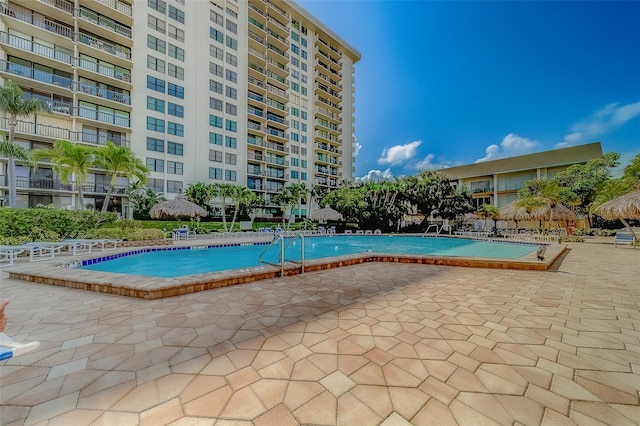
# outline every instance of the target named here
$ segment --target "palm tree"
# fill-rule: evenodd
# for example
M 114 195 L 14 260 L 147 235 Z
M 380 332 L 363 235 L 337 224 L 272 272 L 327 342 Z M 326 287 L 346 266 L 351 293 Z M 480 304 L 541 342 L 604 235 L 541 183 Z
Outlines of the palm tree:
M 498 208 L 490 204 L 482 204 L 478 209 L 476 213 L 477 215 L 485 220 L 485 224 L 484 231 L 487 231 L 488 223 L 488 219 L 493 219 L 495 225 L 495 221 L 498 216 L 499 212 Z
M 515 206 L 524 208 L 529 212 L 544 207 L 549 207 L 549 218 L 547 228 L 550 228 L 553 221 L 553 209 L 560 203 L 573 203 L 577 198 L 576 194 L 566 188 L 561 187 L 558 182 L 551 180 L 532 179 L 526 182 L 523 188 L 518 191 L 518 198 L 515 202 Z
M 286 212 L 293 204 L 295 200 L 291 193 L 289 189 L 291 187 L 283 187 L 282 190 L 273 197 L 271 200 L 280 206 L 282 211 L 282 221 L 284 229 L 289 229 L 285 224 L 285 220 Z
M 7 114 L 9 131 L 8 143 L 14 144 L 14 137 L 18 117 L 28 117 L 39 112 L 45 111 L 49 113 L 50 109 L 45 103 L 35 97 L 25 98 L 23 92 L 19 86 L 9 79 L 0 90 L 0 109 Z M 17 202 L 15 159 L 17 158 L 12 155 L 7 155 L 8 159 L 9 199 L 9 207 L 15 207 Z
M 70 178 L 75 175 L 75 180 L 78 192 L 78 201 L 76 204 L 76 210 L 82 210 L 84 206 L 83 184 L 86 182 L 89 170 L 93 165 L 96 155 L 96 149 L 91 147 L 79 144 L 75 144 L 67 140 L 56 140 L 52 148 L 46 149 L 37 149 L 32 152 L 32 157 L 36 160 L 44 160 L 49 162 L 53 165 L 53 169 L 59 176 L 61 181 L 67 184 L 70 184 Z
M 234 194 L 235 190 L 235 185 L 229 184 L 216 184 L 218 197 L 221 199 L 222 209 L 222 215 L 224 231 L 226 232 L 228 231 L 227 227 L 226 218 L 226 198 L 232 198 Z
M 305 197 L 307 193 L 307 189 L 305 183 L 294 183 L 289 186 L 289 191 L 294 200 L 294 202 L 297 206 L 298 216 L 301 217 L 301 199 Z
M 108 210 L 108 206 L 116 181 L 118 175 L 122 175 L 129 179 L 134 177 L 139 181 L 145 183 L 149 171 L 145 165 L 135 155 L 128 147 L 116 145 L 112 141 L 108 141 L 105 145 L 97 149 L 96 165 L 111 174 L 111 179 L 102 208 L 103 213 Z
M 256 197 L 255 193 L 247 188 L 239 185 L 235 185 L 231 195 L 232 203 L 233 201 L 235 207 L 232 222 L 230 228 L 233 231 L 238 212 L 243 208 L 249 207 L 255 199 Z

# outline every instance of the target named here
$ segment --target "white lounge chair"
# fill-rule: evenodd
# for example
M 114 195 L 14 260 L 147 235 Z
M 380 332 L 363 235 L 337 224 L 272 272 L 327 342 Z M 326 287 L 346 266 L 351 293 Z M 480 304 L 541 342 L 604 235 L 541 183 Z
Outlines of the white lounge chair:
M 5 334 L 0 332 L 0 361 L 4 360 L 24 354 L 35 349 L 39 346 L 39 342 L 36 341 L 27 343 L 18 343 Z
M 636 244 L 636 240 L 635 235 L 633 232 L 617 230 L 614 240 L 614 247 L 617 247 L 618 244 L 629 244 L 633 246 L 635 249 Z
M 19 246 L 0 246 L 0 267 L 5 266 L 9 266 L 13 265 L 14 260 L 22 253 L 26 250 Z
M 31 262 L 40 260 L 53 259 L 55 255 L 60 253 L 65 246 L 66 245 L 62 243 L 48 242 L 30 242 L 24 244 L 20 247 L 29 252 L 29 257 Z

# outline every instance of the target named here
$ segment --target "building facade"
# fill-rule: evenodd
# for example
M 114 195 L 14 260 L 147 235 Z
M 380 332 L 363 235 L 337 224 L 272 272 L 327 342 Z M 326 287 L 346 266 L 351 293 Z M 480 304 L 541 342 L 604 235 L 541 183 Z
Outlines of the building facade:
M 170 198 L 195 182 L 224 183 L 246 186 L 265 199 L 264 214 L 276 214 L 279 208 L 271 200 L 283 187 L 295 183 L 333 188 L 342 179 L 354 178 L 354 65 L 361 57 L 357 51 L 293 1 L 235 0 L 190 1 L 186 0 L 58 0 L 54 1 L 10 0 L 0 6 L 0 78 L 16 82 L 28 96 L 36 96 L 51 105 L 52 113 L 19 118 L 15 141 L 28 149 L 48 147 L 58 138 L 96 146 L 109 141 L 130 147 L 151 170 L 147 185 Z M 18 166 L 18 188 L 19 208 L 52 203 L 58 207 L 74 207 L 75 184 L 62 184 L 49 165 L 43 163 L 36 169 Z M 84 189 L 86 203 L 99 207 L 110 178 L 102 170 L 93 170 Z M 7 193 L 6 159 L 0 158 L 0 191 Z M 128 182 L 122 177 L 118 182 L 117 195 L 122 198 Z M 126 206 L 117 196 L 113 208 L 127 215 Z M 8 130 L 7 117 L 2 117 L 0 128 Z
M 483 204 L 490 204 L 499 208 L 517 200 L 518 190 L 522 189 L 526 181 L 533 179 L 551 179 L 559 172 L 565 170 L 573 164 L 581 164 L 600 157 L 603 153 L 600 142 L 586 144 L 524 155 L 436 170 L 449 177 L 456 188 L 467 188 L 471 192 L 474 206 L 476 210 Z

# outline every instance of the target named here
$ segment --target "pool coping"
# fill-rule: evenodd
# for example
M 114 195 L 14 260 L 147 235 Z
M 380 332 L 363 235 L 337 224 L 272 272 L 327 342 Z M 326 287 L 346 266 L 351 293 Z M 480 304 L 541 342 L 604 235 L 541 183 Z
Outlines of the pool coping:
M 70 262 L 57 259 L 38 265 L 31 263 L 7 269 L 10 278 L 36 283 L 52 285 L 151 300 L 193 293 L 228 286 L 248 283 L 276 277 L 294 275 L 302 273 L 301 263 L 286 262 L 282 272 L 280 266 L 269 265 L 169 278 L 153 277 L 77 269 L 78 264 L 95 258 L 118 257 L 140 251 L 167 250 L 167 246 L 151 246 L 143 249 L 124 249 L 117 253 L 99 256 L 95 254 L 79 257 Z M 304 273 L 371 262 L 405 263 L 468 267 L 538 271 L 547 270 L 564 251 L 568 245 L 555 243 L 533 244 L 547 246 L 544 262 L 537 260 L 535 252 L 516 259 L 492 259 L 488 258 L 421 255 L 403 255 L 371 252 L 305 261 Z M 189 245 L 174 246 L 168 249 L 180 250 L 195 247 L 199 248 L 240 245 L 244 243 L 265 244 L 264 240 L 221 242 L 212 244 L 194 241 Z M 518 242 L 509 240 L 509 243 L 532 244 L 526 241 Z M 506 242 L 499 239 L 487 239 L 487 241 Z

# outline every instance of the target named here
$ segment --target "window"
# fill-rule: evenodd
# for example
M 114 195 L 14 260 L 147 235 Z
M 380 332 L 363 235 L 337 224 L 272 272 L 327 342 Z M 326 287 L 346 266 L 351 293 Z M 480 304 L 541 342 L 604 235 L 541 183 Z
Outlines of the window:
M 218 82 L 214 80 L 210 80 L 210 91 L 221 94 L 223 93 L 223 84 Z
M 164 152 L 164 141 L 160 139 L 155 138 L 147 137 L 147 150 L 160 152 Z
M 306 169 L 307 167 L 307 160 L 301 160 L 301 168 Z M 303 150 L 305 150 L 304 155 L 306 155 L 306 149 Z
M 299 111 L 298 108 L 292 107 L 291 108 L 291 114 L 296 117 L 300 116 L 299 115 Z
M 225 129 L 229 131 L 236 132 L 237 130 L 237 123 L 236 121 L 228 120 L 228 119 L 226 120 Z
M 152 76 L 147 76 L 147 88 L 160 92 L 164 93 L 165 89 L 165 84 L 164 80 L 159 79 Z
M 293 171 L 293 170 L 289 173 L 291 173 L 291 179 L 298 179 L 299 175 L 299 172 L 297 171 Z
M 236 18 L 238 17 L 237 12 L 227 7 L 226 11 L 228 15 L 233 16 L 231 17 Z
M 222 145 L 222 142 L 223 136 L 220 134 L 212 132 L 210 132 L 209 135 L 209 143 L 212 144 L 218 145 Z
M 165 33 L 166 25 L 164 21 L 150 14 L 148 16 L 148 27 L 164 34 Z
M 222 180 L 222 169 L 218 168 L 209 168 L 209 178 L 212 179 L 218 180 Z
M 237 73 L 228 69 L 226 71 L 226 79 L 231 82 L 237 82 Z
M 223 120 L 222 118 L 214 115 L 210 115 L 209 122 L 210 126 L 216 127 L 218 128 L 222 128 L 222 124 Z
M 299 92 L 299 87 L 300 87 L 299 83 L 293 82 L 292 80 L 291 85 L 291 89 L 297 92 Z
M 226 88 L 225 92 L 226 96 L 232 99 L 237 99 L 237 91 L 236 89 L 229 86 L 226 86 Z
M 211 97 L 210 98 L 210 108 L 218 111 L 222 111 L 223 109 L 223 102 L 222 100 Z
M 303 111 L 301 111 L 301 118 L 304 120 L 308 119 L 307 118 L 307 112 Z
M 154 192 L 163 192 L 164 190 L 164 180 L 162 179 L 148 178 L 146 180 L 146 187 L 150 189 Z
M 306 144 L 307 142 L 307 136 L 305 135 L 301 135 L 301 143 Z
M 148 55 L 147 58 L 147 68 L 162 73 L 166 72 L 165 71 L 165 61 L 161 59 Z
M 237 66 L 237 58 L 236 56 L 232 54 L 227 52 L 226 56 L 226 60 L 227 64 L 228 64 L 235 67 Z
M 303 147 L 300 151 L 302 156 L 306 156 L 307 154 L 307 149 Z
M 163 100 L 159 99 L 149 96 L 147 96 L 147 109 L 163 113 L 165 104 Z
M 237 140 L 235 137 L 227 136 L 225 138 L 225 146 L 231 148 L 237 148 Z
M 221 31 L 214 29 L 216 28 L 211 27 L 210 30 L 210 38 L 220 43 L 223 43 L 224 37 L 223 33 Z
M 184 137 L 184 125 L 176 123 L 171 122 L 167 122 L 167 133 L 173 135 L 181 137 Z
M 219 77 L 222 77 L 224 68 L 222 65 L 217 64 L 213 62 L 210 62 L 210 73 Z
M 299 79 L 299 71 L 295 70 L 292 70 L 292 75 L 291 73 L 292 78 Z
M 164 161 L 165 160 L 148 157 L 146 159 L 146 166 L 150 171 L 163 172 L 164 170 Z
M 291 60 L 292 65 L 296 67 L 299 67 L 299 59 L 295 57 L 292 57 Z
M 167 193 L 181 193 L 183 189 L 183 182 L 179 181 L 167 180 Z
M 297 142 L 299 139 L 299 134 L 297 133 L 292 132 L 291 135 L 291 140 Z
M 147 124 L 146 129 L 154 131 L 164 133 L 164 120 L 159 119 L 152 117 L 147 117 Z
M 184 99 L 184 89 L 182 86 L 176 85 L 172 83 L 168 83 L 168 89 L 167 93 L 172 96 L 174 96 L 181 99 Z
M 301 131 L 303 132 L 307 132 L 307 124 L 303 123 L 301 123 Z
M 223 153 L 221 151 L 213 150 L 209 150 L 209 161 L 216 162 L 222 162 L 222 157 Z
M 167 147 L 167 152 L 170 154 L 176 155 L 183 156 L 183 144 L 174 142 L 168 142 Z
M 307 64 L 303 62 L 302 64 L 301 62 L 301 68 L 303 71 L 307 71 Z
M 226 46 L 234 50 L 237 50 L 238 48 L 238 44 L 237 40 L 229 36 L 227 36 L 226 39 Z
M 169 17 L 177 21 L 177 22 L 184 23 L 184 12 L 181 10 L 175 7 L 170 5 L 169 8 Z
M 299 35 L 295 32 L 292 31 L 291 33 L 291 37 L 295 42 L 299 41 Z
M 219 14 L 212 10 L 210 12 L 210 20 L 216 24 L 222 26 L 223 24 L 224 19 L 223 16 Z
M 301 86 L 301 94 L 305 96 L 307 95 L 307 88 L 303 86 Z
M 225 108 L 225 112 L 228 114 L 233 116 L 237 116 L 237 106 L 229 103 L 226 103 Z
M 301 56 L 303 59 L 307 59 L 307 52 L 305 50 L 301 50 Z
M 295 120 L 291 120 L 291 125 L 293 129 L 299 129 L 299 121 Z
M 302 74 L 301 77 L 301 82 L 303 83 L 307 83 L 307 76 L 304 74 Z
M 299 150 L 298 146 L 293 145 L 292 147 L 291 145 L 291 153 L 294 154 L 298 154 Z
M 235 182 L 237 179 L 237 172 L 233 170 L 225 170 L 225 180 L 228 181 Z
M 184 107 L 181 105 L 176 104 L 169 102 L 168 105 L 168 114 L 174 116 L 182 118 L 184 117 Z
M 169 28 L 168 33 L 169 37 L 181 42 L 184 42 L 184 35 L 185 35 L 184 31 L 170 24 L 168 28 Z
M 291 44 L 291 51 L 296 54 L 300 53 L 299 52 L 299 47 L 297 45 L 293 44 Z
M 164 41 L 151 35 L 147 35 L 147 45 L 148 47 L 161 53 L 165 53 L 166 49 L 166 45 Z
M 166 11 L 166 2 L 163 0 L 148 0 L 148 6 L 153 9 L 159 12 L 164 14 Z
M 237 34 L 237 24 L 230 20 L 227 20 L 226 24 L 226 28 L 231 32 L 234 34 Z
M 180 80 L 184 80 L 184 68 L 181 67 L 170 63 L 168 66 L 168 75 L 172 77 L 176 78 Z
M 214 45 L 210 45 L 210 56 L 220 60 L 223 60 L 223 49 L 215 46 Z
M 167 173 L 172 174 L 182 175 L 183 173 L 183 163 L 181 162 L 168 161 L 167 164 Z
M 307 179 L 307 173 L 305 172 L 301 172 L 301 180 L 306 181 Z
M 301 40 L 301 42 L 302 46 L 307 47 L 307 39 L 305 39 L 304 36 Z
M 298 165 L 299 167 L 299 159 L 295 158 L 292 158 L 291 161 L 291 166 L 297 167 Z
M 171 57 L 181 61 L 184 61 L 184 49 L 178 47 L 171 44 L 169 44 L 168 54 Z

